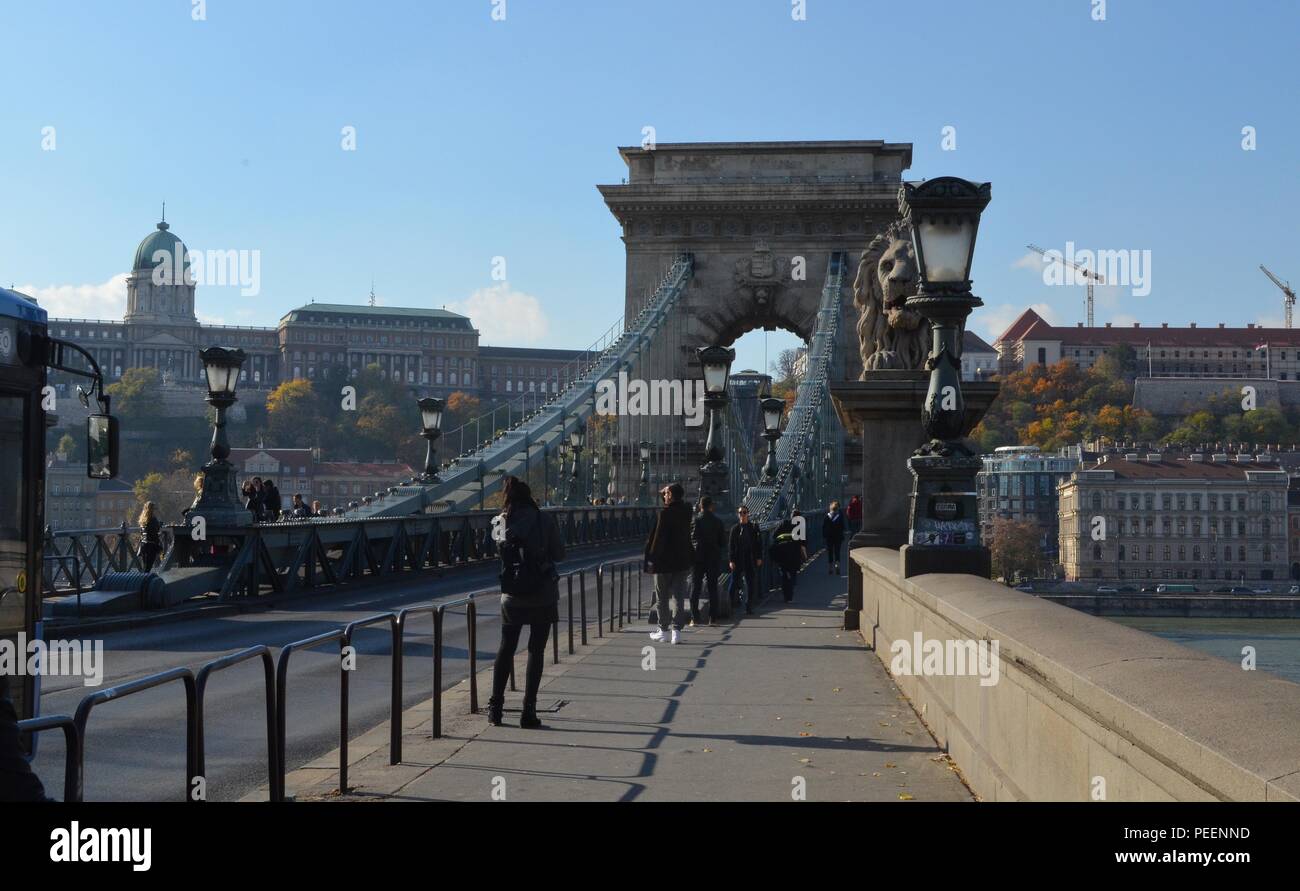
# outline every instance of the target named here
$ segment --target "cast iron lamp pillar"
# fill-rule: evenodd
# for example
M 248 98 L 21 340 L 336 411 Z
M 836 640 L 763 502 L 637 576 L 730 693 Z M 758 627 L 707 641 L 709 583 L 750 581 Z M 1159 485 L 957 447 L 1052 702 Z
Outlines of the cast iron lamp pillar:
M 638 446 L 641 469 L 638 487 L 637 503 L 643 506 L 651 504 L 651 500 L 649 496 L 650 478 L 650 457 L 652 445 L 649 441 L 641 441 Z
M 437 473 L 436 452 L 436 441 L 441 435 L 440 429 L 443 409 L 444 405 L 441 399 L 426 397 L 419 400 L 417 404 L 421 413 L 422 421 L 422 429 L 421 436 L 427 440 L 427 448 L 425 466 L 422 481 L 426 483 L 432 483 L 441 482 Z
M 761 400 L 760 404 L 764 420 L 764 437 L 768 443 L 768 454 L 763 470 L 763 476 L 769 481 L 775 479 L 779 472 L 776 452 L 777 444 L 781 436 L 781 422 L 785 406 L 784 400 L 770 396 Z
M 582 487 L 580 482 L 581 466 L 581 455 L 584 447 L 586 432 L 585 422 L 579 420 L 574 429 L 569 434 L 569 445 L 572 458 L 572 463 L 569 481 L 567 502 L 571 505 L 580 505 L 584 503 Z
M 709 428 L 705 448 L 705 462 L 701 467 L 701 495 L 708 495 L 712 497 L 719 511 L 725 511 L 727 507 L 729 469 L 724 459 L 722 424 L 722 411 L 728 403 L 727 389 L 730 367 L 735 358 L 735 350 L 715 345 L 698 349 L 705 387 L 705 405 L 709 415 Z
M 252 514 L 241 504 L 236 491 L 234 467 L 228 460 L 230 449 L 226 433 L 226 410 L 237 401 L 236 391 L 240 370 L 245 359 L 243 350 L 212 347 L 199 352 L 208 384 L 207 401 L 215 410 L 214 427 L 210 451 L 211 459 L 201 467 L 201 483 L 200 492 L 187 513 L 202 517 L 208 526 L 226 527 L 248 525 L 253 522 Z
M 900 192 L 900 215 L 911 230 L 920 278 L 918 293 L 908 298 L 905 307 L 925 317 L 931 325 L 931 351 L 925 365 L 931 376 L 922 411 L 922 423 L 929 440 L 907 462 L 914 479 L 909 541 L 902 550 L 903 577 L 929 572 L 967 573 L 990 576 L 990 553 L 980 540 L 975 479 L 982 466 L 981 458 L 960 439 L 966 434 L 966 414 L 960 376 L 962 341 L 967 316 L 983 302 L 973 294 L 970 273 L 980 216 L 992 197 L 990 183 L 978 184 L 954 177 L 940 177 L 917 185 L 905 184 Z

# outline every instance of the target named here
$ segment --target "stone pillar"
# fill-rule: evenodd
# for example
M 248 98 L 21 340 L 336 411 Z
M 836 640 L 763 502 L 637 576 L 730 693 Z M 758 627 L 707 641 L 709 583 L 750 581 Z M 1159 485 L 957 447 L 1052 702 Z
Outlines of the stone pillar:
M 830 389 L 836 409 L 845 428 L 863 439 L 862 487 L 863 526 L 849 544 L 849 549 L 864 547 L 901 548 L 908 540 L 913 481 L 907 462 L 915 450 L 929 440 L 921 424 L 921 412 L 929 384 L 929 373 L 922 370 L 883 370 L 866 372 L 865 379 L 832 384 Z M 966 421 L 963 432 L 968 433 L 981 419 L 997 395 L 1000 385 L 996 382 L 963 382 L 962 391 L 966 405 Z M 845 613 L 845 629 L 856 630 L 862 605 L 860 597 L 861 586 L 851 583 Z M 850 573 L 857 571 L 855 562 L 849 561 Z

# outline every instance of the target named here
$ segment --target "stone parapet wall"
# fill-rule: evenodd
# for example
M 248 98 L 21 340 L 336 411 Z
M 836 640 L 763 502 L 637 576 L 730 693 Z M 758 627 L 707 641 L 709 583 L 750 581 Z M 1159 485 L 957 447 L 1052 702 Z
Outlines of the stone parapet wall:
M 893 642 L 921 640 L 997 641 L 996 683 L 985 686 L 977 675 L 891 673 L 977 794 L 987 800 L 1091 801 L 1104 783 L 1104 798 L 1113 801 L 1255 800 L 1300 801 L 1300 686 L 1261 671 L 1252 671 L 1107 620 L 1090 616 L 974 576 L 932 574 L 902 579 L 897 550 L 862 548 L 852 551 L 851 584 L 861 593 L 861 634 L 888 669 L 894 659 Z

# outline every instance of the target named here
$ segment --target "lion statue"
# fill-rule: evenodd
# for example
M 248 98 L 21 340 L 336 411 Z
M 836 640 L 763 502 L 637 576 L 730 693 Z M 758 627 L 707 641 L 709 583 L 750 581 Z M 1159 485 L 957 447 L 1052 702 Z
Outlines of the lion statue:
M 929 352 L 930 331 L 926 319 L 917 312 L 904 308 L 905 299 L 915 294 L 918 286 L 918 272 L 909 228 L 903 222 L 895 222 L 884 232 L 874 238 L 862 253 L 853 287 L 854 301 L 861 312 L 857 327 L 863 368 L 862 380 L 873 370 L 893 369 L 914 370 L 923 368 Z

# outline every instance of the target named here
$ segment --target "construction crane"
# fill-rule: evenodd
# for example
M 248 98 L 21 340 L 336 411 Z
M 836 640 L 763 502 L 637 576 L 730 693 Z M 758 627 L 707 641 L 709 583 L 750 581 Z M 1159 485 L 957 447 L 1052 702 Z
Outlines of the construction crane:
M 1103 285 L 1107 284 L 1103 277 L 1089 268 L 1067 260 L 1058 253 L 1053 255 L 1044 249 L 1034 244 L 1028 244 L 1028 248 L 1049 259 L 1059 262 L 1063 265 L 1074 269 L 1084 278 L 1086 285 L 1086 306 L 1087 324 L 1089 328 L 1094 327 L 1094 283 Z
M 1259 267 L 1264 273 L 1284 294 L 1284 308 L 1285 326 L 1288 330 L 1293 327 L 1293 308 L 1296 302 L 1296 292 L 1289 286 L 1289 282 L 1284 283 L 1262 264 Z

